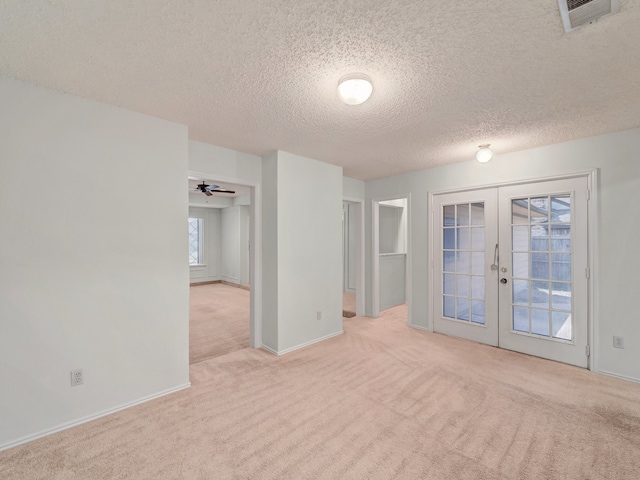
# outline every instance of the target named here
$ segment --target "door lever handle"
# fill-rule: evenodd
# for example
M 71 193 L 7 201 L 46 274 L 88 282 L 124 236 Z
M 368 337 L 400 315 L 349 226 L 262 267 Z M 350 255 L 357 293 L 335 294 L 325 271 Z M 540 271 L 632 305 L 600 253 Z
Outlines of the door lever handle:
M 494 251 L 494 258 L 493 263 L 491 266 L 491 270 L 494 271 L 498 270 L 498 262 L 499 258 L 498 253 L 499 244 L 496 243 Z

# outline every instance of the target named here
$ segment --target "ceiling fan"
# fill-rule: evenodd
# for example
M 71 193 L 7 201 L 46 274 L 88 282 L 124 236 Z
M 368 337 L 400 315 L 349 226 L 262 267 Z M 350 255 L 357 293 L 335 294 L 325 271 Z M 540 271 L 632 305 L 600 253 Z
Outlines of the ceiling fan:
M 207 185 L 204 181 L 200 184 L 198 184 L 194 190 L 199 191 L 203 193 L 208 196 L 212 196 L 213 194 L 212 192 L 224 193 L 231 194 L 235 194 L 235 191 L 221 188 L 217 185 Z

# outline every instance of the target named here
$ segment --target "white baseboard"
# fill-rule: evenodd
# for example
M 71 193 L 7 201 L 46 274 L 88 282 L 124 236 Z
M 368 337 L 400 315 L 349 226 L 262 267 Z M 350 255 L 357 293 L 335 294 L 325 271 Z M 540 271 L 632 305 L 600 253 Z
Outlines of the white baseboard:
M 275 355 L 279 355 L 278 354 L 277 350 L 275 350 L 265 345 L 261 345 L 260 348 L 262 348 Z
M 328 339 L 342 334 L 345 332 L 342 330 L 319 338 L 285 349 L 277 351 L 262 344 L 262 348 L 276 355 L 280 356 L 311 345 Z
M 173 388 L 151 395 L 142 398 L 110 409 L 105 410 L 93 415 L 86 416 L 76 420 L 58 425 L 58 426 L 25 436 L 21 437 L 6 444 L 0 445 L 0 451 L 21 445 L 46 436 L 68 429 L 117 412 L 134 406 L 190 387 L 190 382 L 174 388 Z
M 409 322 L 408 326 L 412 328 L 424 331 L 431 333 L 433 333 L 433 332 L 430 328 L 422 326 L 411 324 Z
M 596 373 L 599 373 L 616 378 L 620 379 L 637 383 L 640 383 L 640 379 L 633 377 L 618 374 L 614 373 L 604 370 L 600 370 Z

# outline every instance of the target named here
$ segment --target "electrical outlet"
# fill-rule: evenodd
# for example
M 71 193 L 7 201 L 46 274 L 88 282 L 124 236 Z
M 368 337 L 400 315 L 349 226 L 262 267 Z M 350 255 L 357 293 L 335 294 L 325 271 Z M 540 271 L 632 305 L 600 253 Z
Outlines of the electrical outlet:
M 71 373 L 71 387 L 81 385 L 83 384 L 83 371 L 82 369 L 78 369 L 76 370 L 72 370 Z
M 321 311 L 317 311 L 317 320 L 321 320 L 322 318 L 322 313 Z
M 624 347 L 624 341 L 623 337 L 619 336 L 613 336 L 613 347 L 623 349 Z

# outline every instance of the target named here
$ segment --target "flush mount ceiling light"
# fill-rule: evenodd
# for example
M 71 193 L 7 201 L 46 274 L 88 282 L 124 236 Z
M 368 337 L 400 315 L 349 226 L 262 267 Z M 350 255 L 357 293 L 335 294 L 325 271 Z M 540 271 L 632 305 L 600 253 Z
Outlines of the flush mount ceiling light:
M 476 158 L 478 162 L 483 163 L 489 162 L 492 158 L 493 157 L 493 153 L 491 149 L 490 148 L 490 144 L 479 145 L 479 149 L 476 154 Z
M 342 78 L 339 82 L 337 91 L 339 96 L 344 103 L 348 105 L 356 105 L 361 104 L 367 100 L 371 95 L 373 90 L 373 86 L 369 77 L 363 74 L 351 74 Z

